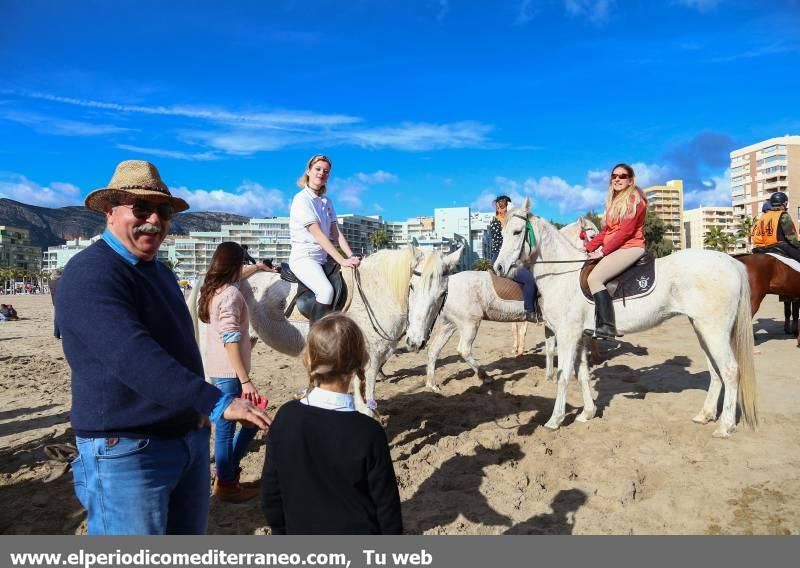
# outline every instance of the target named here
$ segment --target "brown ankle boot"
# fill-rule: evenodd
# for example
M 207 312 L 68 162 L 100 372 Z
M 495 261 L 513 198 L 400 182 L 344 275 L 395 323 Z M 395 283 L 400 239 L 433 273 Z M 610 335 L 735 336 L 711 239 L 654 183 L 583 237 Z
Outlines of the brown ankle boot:
M 245 488 L 260 488 L 260 481 L 249 481 L 241 482 L 240 477 L 242 472 L 242 468 L 240 466 L 236 471 L 235 478 L 235 482 Z
M 236 481 L 226 482 L 216 478 L 214 485 L 213 493 L 217 498 L 224 502 L 235 503 L 243 503 L 259 496 L 260 490 L 256 487 L 244 487 Z

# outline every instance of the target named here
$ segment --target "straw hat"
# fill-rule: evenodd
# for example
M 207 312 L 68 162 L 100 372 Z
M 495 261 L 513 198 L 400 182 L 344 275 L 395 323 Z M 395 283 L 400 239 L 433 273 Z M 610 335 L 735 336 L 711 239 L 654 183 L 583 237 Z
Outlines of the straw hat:
M 119 163 L 107 187 L 95 190 L 86 197 L 85 206 L 95 211 L 104 212 L 109 199 L 116 195 L 127 194 L 147 199 L 162 198 L 158 200 L 171 202 L 177 213 L 187 210 L 189 206 L 185 200 L 171 195 L 166 185 L 162 180 L 158 171 L 154 165 L 146 161 L 136 160 L 129 160 Z

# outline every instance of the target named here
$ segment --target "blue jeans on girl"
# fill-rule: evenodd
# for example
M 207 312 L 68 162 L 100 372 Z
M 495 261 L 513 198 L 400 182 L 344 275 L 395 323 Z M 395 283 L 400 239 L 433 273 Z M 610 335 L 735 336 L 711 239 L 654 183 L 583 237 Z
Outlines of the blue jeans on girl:
M 225 482 L 234 482 L 239 465 L 259 429 L 242 427 L 237 430 L 237 423 L 221 418 L 215 422 L 215 438 L 214 445 L 215 465 L 218 479 Z M 212 378 L 212 383 L 224 393 L 240 398 L 242 391 L 238 378 Z

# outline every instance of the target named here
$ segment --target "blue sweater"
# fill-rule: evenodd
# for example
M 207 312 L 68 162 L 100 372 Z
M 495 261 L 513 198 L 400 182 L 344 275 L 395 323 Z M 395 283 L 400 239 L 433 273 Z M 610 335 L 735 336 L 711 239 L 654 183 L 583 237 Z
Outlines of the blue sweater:
M 101 239 L 76 256 L 67 264 L 56 294 L 56 317 L 62 336 L 63 349 L 72 372 L 72 399 L 71 422 L 76 435 L 83 437 L 99 437 L 170 438 L 179 437 L 196 428 L 201 415 L 209 415 L 223 394 L 217 388 L 205 382 L 201 357 L 195 339 L 191 318 L 173 273 L 159 261 L 139 261 L 133 266 Z

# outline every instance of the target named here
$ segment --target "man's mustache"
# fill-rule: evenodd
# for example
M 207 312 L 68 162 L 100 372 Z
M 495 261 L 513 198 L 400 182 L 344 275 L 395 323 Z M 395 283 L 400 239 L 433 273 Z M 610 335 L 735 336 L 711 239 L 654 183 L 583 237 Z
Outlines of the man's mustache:
M 157 234 L 161 233 L 162 229 L 161 224 L 146 223 L 141 225 L 134 228 L 134 234 L 142 233 L 149 234 Z

